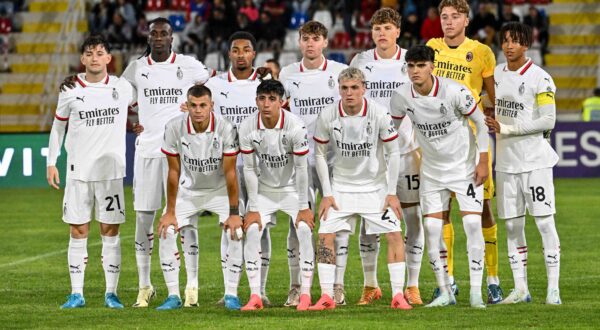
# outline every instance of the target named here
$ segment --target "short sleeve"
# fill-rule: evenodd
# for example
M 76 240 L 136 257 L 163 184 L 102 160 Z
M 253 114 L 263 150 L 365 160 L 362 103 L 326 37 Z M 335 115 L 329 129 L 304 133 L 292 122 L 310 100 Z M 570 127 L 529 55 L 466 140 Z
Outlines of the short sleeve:
M 253 120 L 254 116 L 252 116 L 245 119 L 240 126 L 239 131 L 239 147 L 240 151 L 244 154 L 249 154 L 254 152 L 254 148 L 252 143 L 249 130 L 247 129 L 250 125 Z
M 477 104 L 471 91 L 466 87 L 461 85 L 461 86 L 455 94 L 453 101 L 454 101 L 454 105 L 459 112 L 466 116 L 471 115 L 477 108 Z
M 236 156 L 239 152 L 239 148 L 238 135 L 236 127 L 230 122 L 226 121 L 224 124 L 224 128 L 222 132 L 223 136 L 222 135 L 223 143 L 223 156 Z M 221 119 L 224 120 L 226 119 Z
M 536 88 L 536 94 L 549 93 L 556 93 L 556 87 L 554 82 L 551 76 L 545 72 L 542 72 L 539 77 L 538 80 Z
M 405 105 L 405 101 L 404 103 L 403 98 L 400 94 L 400 92 L 398 89 L 393 92 L 391 99 L 390 100 L 389 110 L 390 108 L 390 114 L 393 119 L 397 119 L 399 120 L 404 118 L 406 114 Z
M 322 111 L 319 115 L 317 119 L 315 131 L 313 135 L 313 139 L 317 142 L 323 144 L 324 144 L 328 143 L 330 138 L 329 125 L 328 121 L 326 120 L 324 115 L 325 111 Z
M 135 88 L 137 88 L 137 85 L 135 81 L 135 74 L 137 65 L 137 61 L 133 61 L 135 62 L 130 63 L 123 72 L 121 77 L 125 79 Z
M 307 131 L 305 126 L 301 126 L 294 130 L 292 138 L 293 139 L 292 143 L 293 147 L 292 151 L 294 155 L 299 155 L 297 156 L 305 155 L 309 153 L 308 138 Z
M 69 120 L 70 112 L 70 105 L 73 98 L 72 93 L 74 92 L 72 91 L 68 91 L 66 92 L 62 92 L 59 94 L 56 112 L 55 113 L 55 118 L 61 121 L 67 121 Z
M 388 113 L 380 115 L 378 119 L 379 123 L 379 135 L 380 139 L 384 142 L 389 142 L 394 140 L 398 138 L 398 134 L 394 126 L 394 123 L 391 117 Z
M 352 59 L 349 66 L 350 67 L 358 68 L 359 66 L 360 61 L 361 53 L 357 53 Z
M 165 130 L 164 136 L 163 143 L 161 150 L 166 155 L 175 157 L 179 155 L 179 137 L 176 132 L 174 125 L 175 122 L 171 121 L 171 122 L 167 123 Z
M 495 57 L 490 47 L 486 46 L 487 45 L 480 44 L 482 55 L 481 53 L 482 63 L 482 76 L 483 78 L 487 78 L 491 76 L 493 76 L 496 63 Z
M 210 77 L 207 67 L 201 62 L 192 58 L 190 58 L 191 65 L 192 69 L 191 71 L 193 75 L 192 79 L 195 84 L 203 84 L 207 82 Z

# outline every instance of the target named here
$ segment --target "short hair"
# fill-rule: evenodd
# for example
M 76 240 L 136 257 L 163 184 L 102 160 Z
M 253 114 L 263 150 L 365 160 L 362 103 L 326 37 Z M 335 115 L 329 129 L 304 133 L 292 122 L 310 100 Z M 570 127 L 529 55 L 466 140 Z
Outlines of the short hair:
M 272 63 L 278 68 L 276 69 L 281 69 L 280 63 L 275 59 L 273 58 L 271 58 L 267 60 L 266 59 L 265 63 Z
M 234 40 L 248 40 L 251 44 L 253 49 L 256 50 L 256 43 L 257 43 L 255 38 L 251 33 L 244 31 L 237 31 L 232 34 L 229 38 L 228 42 L 230 50 Z
M 209 95 L 209 98 L 212 98 L 212 93 L 210 89 L 204 85 L 200 85 L 198 84 L 189 88 L 187 92 L 187 98 L 191 97 L 190 96 L 199 98 L 200 97 Z
M 593 94 L 594 92 L 594 96 L 600 97 L 600 88 L 595 88 Z
M 469 5 L 466 0 L 442 0 L 439 5 L 438 8 L 440 15 L 441 15 L 443 8 L 447 7 L 451 7 L 455 8 L 458 12 L 464 14 L 468 17 L 469 15 L 470 9 Z
M 109 54 L 111 53 L 111 49 L 110 45 L 106 39 L 100 35 L 89 35 L 84 41 L 80 48 L 80 53 L 83 54 L 86 50 L 91 49 L 89 48 L 94 49 L 95 47 L 100 45 L 100 46 L 104 47 L 105 51 Z
M 171 23 L 167 18 L 162 17 L 158 17 L 148 22 L 148 27 L 149 27 L 153 24 L 165 24 L 169 25 L 172 34 L 173 30 Z
M 263 80 L 257 87 L 256 91 L 256 95 L 258 96 L 262 94 L 270 94 L 274 93 L 283 99 L 285 92 L 284 87 L 281 82 L 278 81 L 273 79 L 266 79 L 268 80 Z
M 401 27 L 401 16 L 399 12 L 394 9 L 388 7 L 384 7 L 377 10 L 372 16 L 370 20 L 371 29 L 374 25 L 391 23 L 392 24 L 399 28 Z
M 340 82 L 343 80 L 358 80 L 363 83 L 365 83 L 366 79 L 364 74 L 360 69 L 353 67 L 349 67 L 341 71 L 338 77 L 338 82 Z
M 317 21 L 312 20 L 307 22 L 300 27 L 299 32 L 299 36 L 302 37 L 302 35 L 312 35 L 323 36 L 324 39 L 327 39 L 328 35 L 328 31 L 326 27 L 321 23 Z
M 423 45 L 415 45 L 408 50 L 405 55 L 405 62 L 434 62 L 435 56 L 435 52 L 431 47 Z
M 509 22 L 502 26 L 499 34 L 500 44 L 501 44 L 506 40 L 507 31 L 513 41 L 523 46 L 530 47 L 533 40 L 532 31 L 531 27 L 522 23 L 518 22 Z

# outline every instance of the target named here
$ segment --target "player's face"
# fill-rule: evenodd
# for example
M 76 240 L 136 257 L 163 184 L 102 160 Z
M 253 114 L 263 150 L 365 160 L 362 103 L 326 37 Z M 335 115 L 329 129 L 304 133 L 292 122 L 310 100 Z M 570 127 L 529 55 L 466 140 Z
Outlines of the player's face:
M 407 64 L 408 74 L 409 78 L 413 84 L 417 85 L 421 85 L 425 83 L 430 78 L 434 68 L 433 63 L 429 61 L 420 61 L 418 62 L 408 62 Z
M 385 23 L 383 24 L 375 24 L 372 28 L 372 38 L 374 41 L 377 48 L 382 49 L 388 49 L 391 47 L 395 47 L 396 41 L 400 34 L 400 28 L 395 25 L 391 23 Z
M 509 32 L 507 31 L 502 43 L 502 49 L 505 56 L 509 62 L 515 62 L 525 56 L 525 52 L 527 51 L 528 47 L 521 44 L 512 39 Z
M 343 106 L 349 107 L 353 107 L 358 106 L 362 104 L 364 95 L 366 90 L 364 82 L 357 79 L 344 79 L 339 82 L 339 90 L 342 100 Z
M 258 109 L 263 119 L 272 119 L 278 117 L 279 111 L 282 106 L 284 102 L 282 98 L 277 94 L 273 92 L 269 94 L 260 94 L 256 97 L 256 101 Z
M 442 29 L 445 37 L 449 38 L 453 38 L 465 33 L 465 30 L 468 25 L 469 21 L 467 15 L 458 12 L 454 7 L 447 6 L 442 9 L 440 17 L 441 19 Z
M 233 68 L 237 69 L 242 70 L 246 69 L 252 66 L 252 63 L 256 55 L 256 53 L 253 48 L 252 44 L 249 40 L 239 39 L 233 41 L 230 48 L 229 53 L 229 58 Z
M 187 102 L 188 110 L 191 118 L 194 123 L 200 123 L 204 122 L 209 119 L 214 103 L 212 101 L 210 96 L 206 95 L 200 97 L 196 97 L 189 95 Z
M 327 46 L 328 40 L 321 35 L 309 34 L 304 34 L 300 36 L 299 43 L 300 49 L 303 56 L 305 58 L 312 60 L 322 56 L 323 51 Z
M 86 72 L 94 74 L 99 74 L 106 71 L 107 65 L 111 61 L 112 57 L 106 50 L 103 45 L 97 45 L 92 47 L 88 47 L 81 56 L 81 62 L 86 68 Z
M 169 24 L 162 23 L 154 23 L 150 25 L 150 33 L 148 37 L 148 42 L 150 46 L 153 51 L 163 52 L 167 52 L 170 48 L 173 40 L 172 34 L 172 30 Z

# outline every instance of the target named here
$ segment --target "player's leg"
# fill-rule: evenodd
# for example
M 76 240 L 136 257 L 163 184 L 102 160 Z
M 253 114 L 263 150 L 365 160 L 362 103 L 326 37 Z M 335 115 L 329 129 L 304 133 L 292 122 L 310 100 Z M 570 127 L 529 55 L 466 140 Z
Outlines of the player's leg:
M 168 310 L 177 309 L 182 307 L 182 303 L 180 295 L 179 281 L 180 261 L 180 254 L 177 245 L 177 237 L 178 235 L 173 226 L 169 226 L 166 230 L 166 233 L 165 237 L 159 237 L 159 255 L 161 267 L 168 292 L 168 295 L 166 299 L 156 310 Z M 178 226 L 181 224 L 178 218 Z
M 357 305 L 367 305 L 381 298 L 382 294 L 377 281 L 377 260 L 379 252 L 380 240 L 380 235 L 366 235 L 364 222 L 361 218 L 360 223 L 359 248 L 362 264 L 364 278 L 363 291 Z
M 452 291 L 455 296 L 459 293 L 458 287 L 455 281 L 453 273 L 454 267 L 453 259 L 454 236 L 455 238 L 454 228 L 450 216 L 452 208 L 452 196 L 451 196 L 447 207 L 448 211 L 443 213 L 444 220 L 443 225 L 443 232 L 441 238 L 440 236 L 441 241 L 439 245 L 441 249 L 440 251 L 442 263 L 448 274 Z M 434 292 L 434 298 L 436 298 L 439 293 L 439 289 Z
M 344 278 L 347 262 L 349 249 L 349 236 L 350 236 L 348 232 L 336 232 L 335 242 L 336 264 L 335 276 L 334 285 L 334 298 L 336 305 L 346 305 L 344 283 Z
M 198 256 L 199 252 L 198 243 L 198 232 L 196 228 L 191 226 L 188 226 L 181 229 L 180 230 L 182 250 L 184 257 L 187 281 L 185 291 L 185 301 L 184 306 L 189 307 L 198 306 L 197 300 L 198 294 Z
M 261 247 L 260 251 L 261 265 L 261 298 L 264 306 L 271 306 L 271 303 L 266 293 L 266 286 L 268 278 L 268 274 L 270 265 L 271 253 L 271 242 L 270 229 L 266 227 L 263 231 L 261 239 Z M 271 216 L 275 217 L 276 215 Z
M 223 284 L 224 290 L 227 286 L 227 273 L 228 275 L 227 260 L 228 256 L 227 254 L 228 248 L 228 244 L 229 240 L 227 239 L 225 231 L 221 231 L 220 246 L 220 256 L 223 279 Z M 217 305 L 223 305 L 224 303 L 224 295 L 222 298 L 217 301 Z
M 501 302 L 503 298 L 503 294 L 498 275 L 498 257 L 497 234 L 497 226 L 494 217 L 491 205 L 491 200 L 494 196 L 495 190 L 494 182 L 491 174 L 484 183 L 484 198 L 482 218 L 482 228 L 485 244 L 485 262 L 487 274 L 488 298 L 488 304 L 495 304 Z M 489 160 L 488 165 L 489 173 L 492 173 L 492 157 L 490 154 L 488 158 Z
M 289 217 L 289 229 L 287 239 L 287 248 L 288 264 L 290 276 L 290 289 L 288 293 L 288 297 L 284 305 L 285 306 L 298 306 L 300 295 L 300 271 L 299 248 L 299 242 L 294 224 Z

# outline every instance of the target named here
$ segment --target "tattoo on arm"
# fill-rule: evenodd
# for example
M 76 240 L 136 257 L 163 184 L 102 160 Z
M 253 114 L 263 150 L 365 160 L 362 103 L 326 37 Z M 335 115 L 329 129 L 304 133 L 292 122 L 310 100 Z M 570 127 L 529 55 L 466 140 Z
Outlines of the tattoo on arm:
M 331 264 L 335 264 L 335 255 L 331 249 L 325 246 L 325 242 L 324 238 L 320 238 L 319 241 L 319 247 L 317 253 L 318 262 L 320 263 Z

